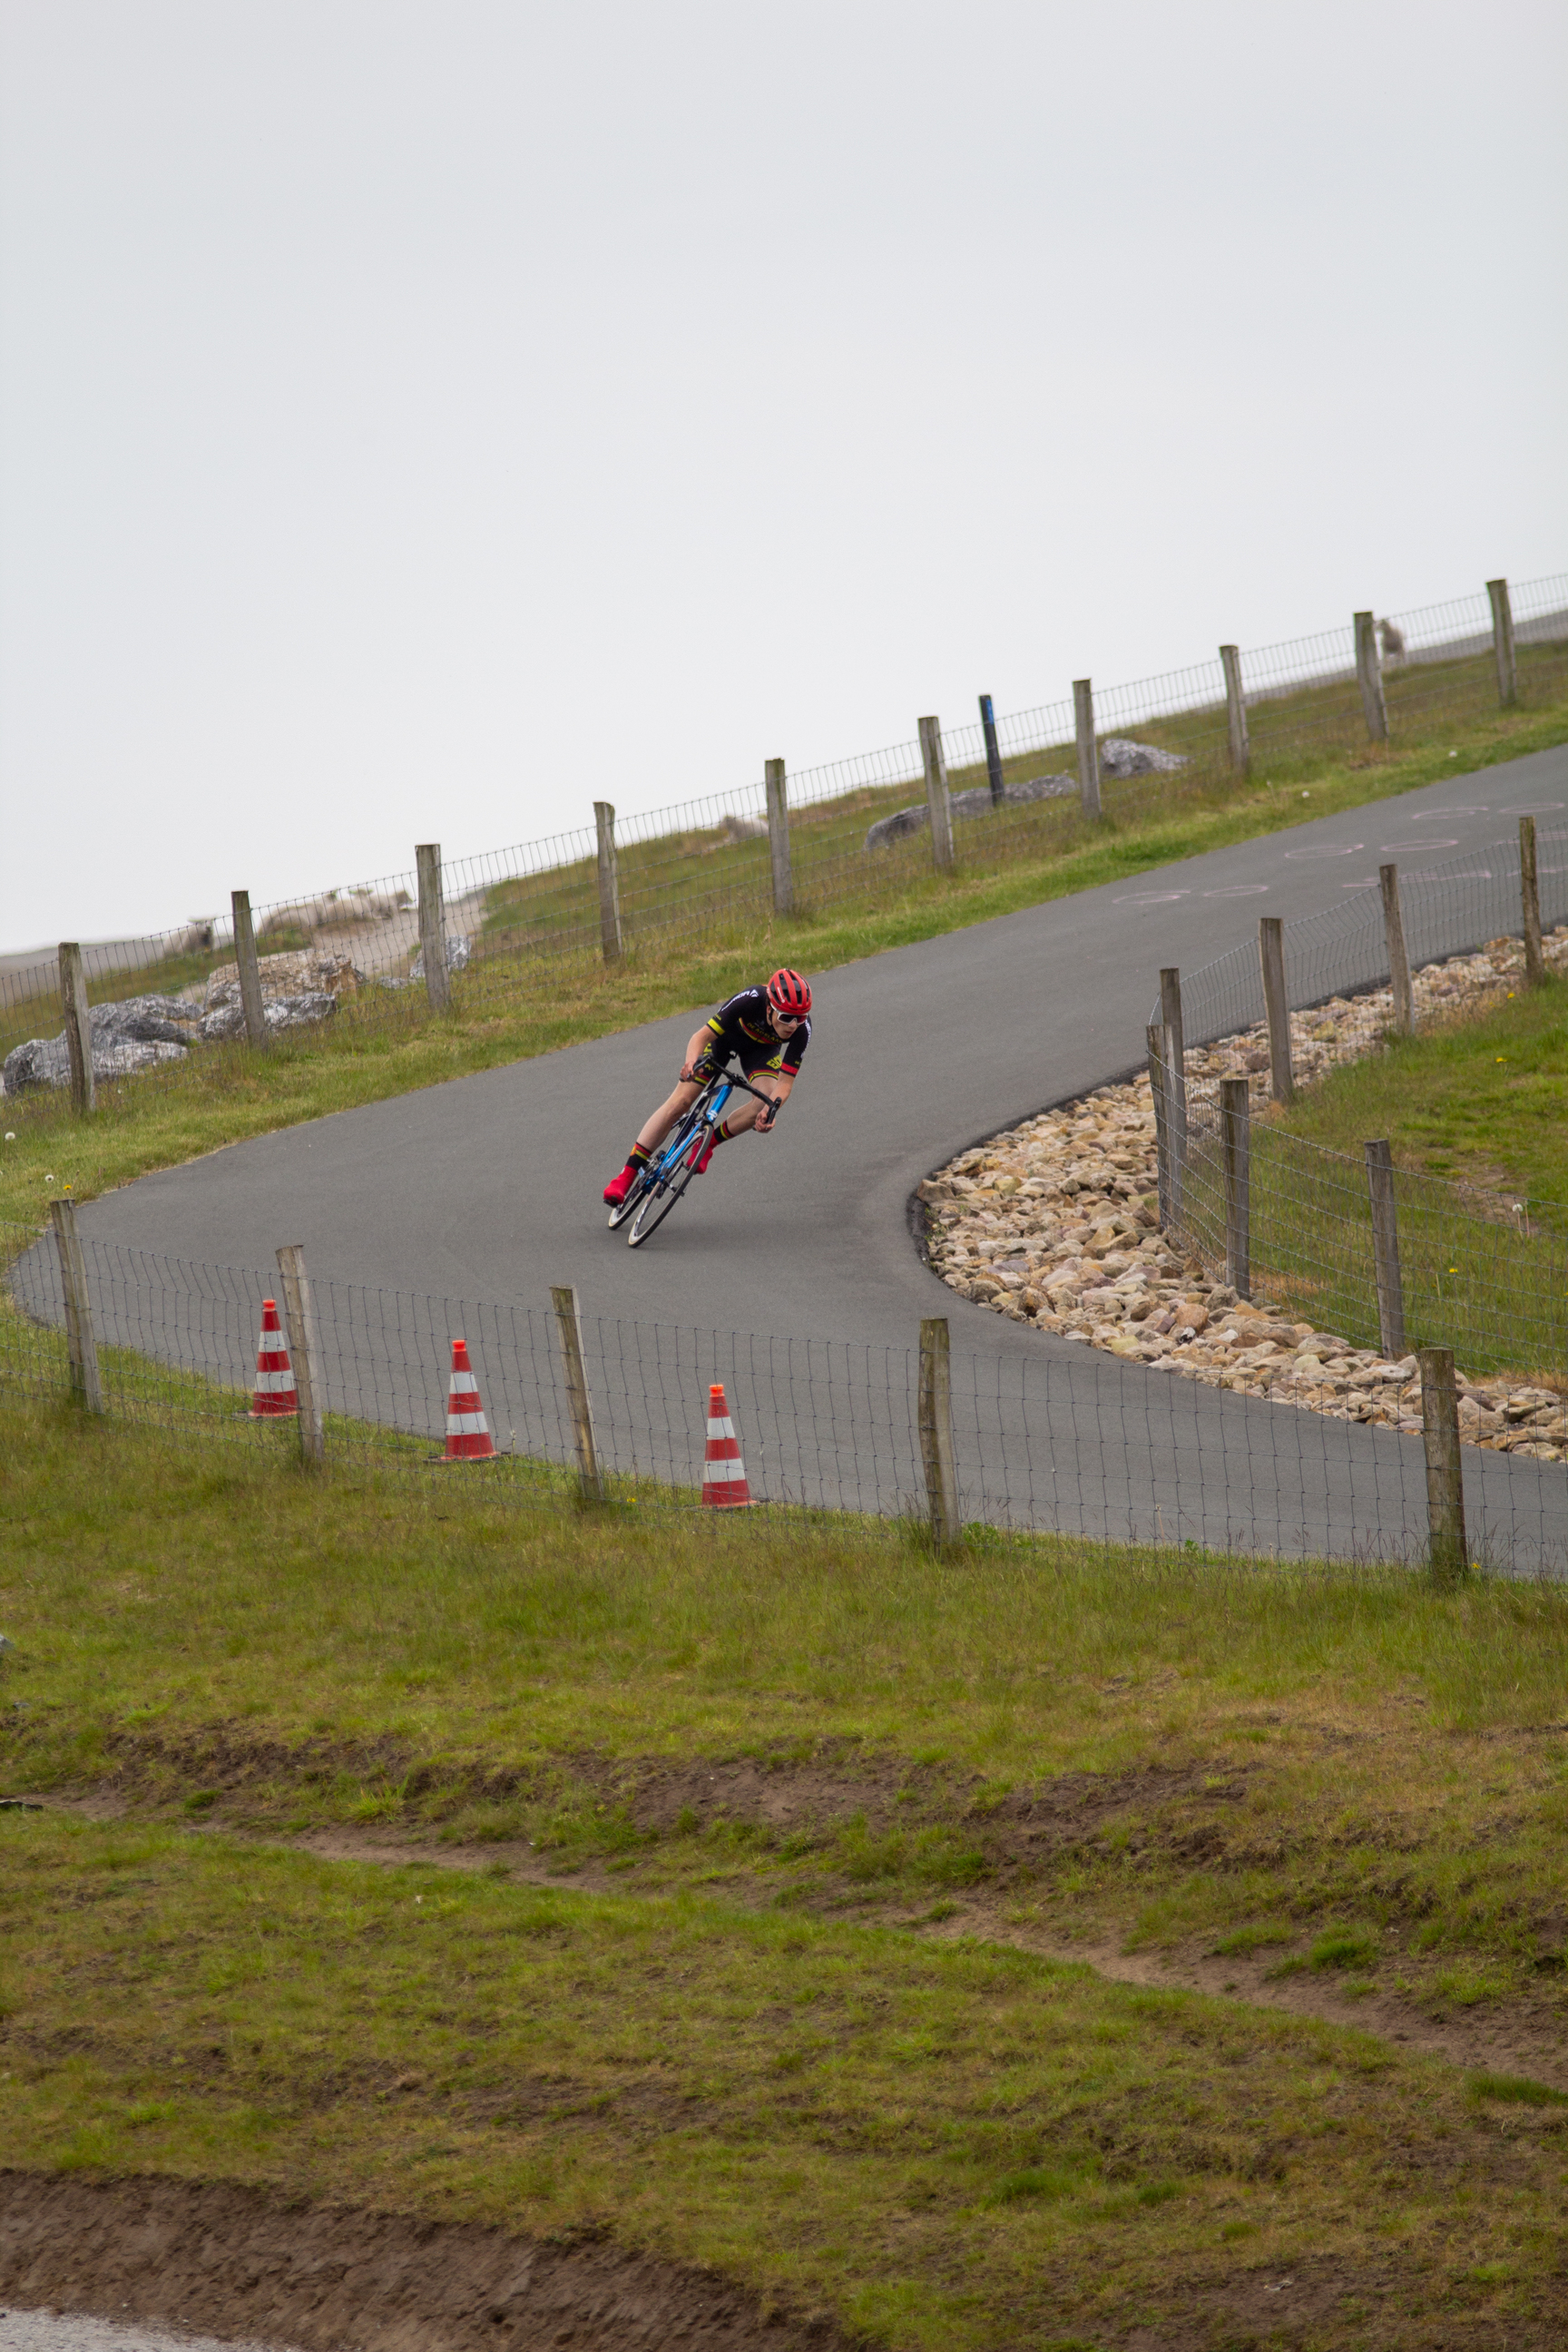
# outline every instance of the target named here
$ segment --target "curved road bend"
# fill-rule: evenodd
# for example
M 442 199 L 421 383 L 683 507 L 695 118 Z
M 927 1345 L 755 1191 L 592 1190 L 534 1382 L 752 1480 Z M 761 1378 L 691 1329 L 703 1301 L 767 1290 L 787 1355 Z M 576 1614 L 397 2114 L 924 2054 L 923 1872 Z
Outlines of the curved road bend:
M 1253 1549 L 1363 1552 L 1419 1545 L 1426 1519 L 1420 1443 L 1215 1391 L 1014 1325 L 937 1286 L 910 1244 L 906 1204 L 921 1176 L 964 1147 L 1137 1062 L 1159 965 L 1195 967 L 1254 935 L 1260 911 L 1293 917 L 1322 907 L 1392 856 L 1407 874 L 1510 835 L 1523 808 L 1551 819 L 1568 805 L 1567 746 L 898 950 L 823 973 L 805 1076 L 773 1138 L 725 1150 L 654 1240 L 634 1254 L 606 1231 L 598 1192 L 669 1080 L 695 1020 L 690 1013 L 266 1137 L 141 1181 L 81 1212 L 89 1235 L 192 1260 L 269 1269 L 279 1241 L 302 1241 L 316 1275 L 382 1288 L 547 1307 L 549 1285 L 575 1283 L 585 1316 L 899 1349 L 898 1381 L 921 1316 L 946 1311 L 958 1356 L 984 1359 L 977 1381 L 954 1361 L 965 1506 L 1093 1533 L 1179 1536 Z M 744 1374 L 738 1401 L 754 1487 L 889 1505 L 917 1484 L 901 1391 L 887 1427 L 821 1432 L 836 1403 L 819 1392 L 806 1438 Z M 1472 1452 L 1466 1463 L 1471 1512 L 1520 1565 L 1568 1559 L 1568 1483 L 1562 1467 Z M 645 1423 L 654 1465 L 689 1472 L 685 1423 L 671 1450 L 658 1434 L 660 1410 L 636 1383 L 602 1417 Z M 439 1428 L 445 1367 L 409 1378 L 420 1423 Z M 977 1417 L 989 1427 L 983 1477 L 973 1435 Z

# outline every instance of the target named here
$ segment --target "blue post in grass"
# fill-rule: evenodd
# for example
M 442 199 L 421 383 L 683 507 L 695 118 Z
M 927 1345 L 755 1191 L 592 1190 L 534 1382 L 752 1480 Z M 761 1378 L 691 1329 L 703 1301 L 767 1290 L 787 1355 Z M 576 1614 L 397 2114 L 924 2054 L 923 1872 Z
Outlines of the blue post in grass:
M 988 693 L 979 696 L 979 708 L 985 746 L 987 773 L 993 806 L 1002 804 L 1004 795 L 1004 779 L 992 698 Z

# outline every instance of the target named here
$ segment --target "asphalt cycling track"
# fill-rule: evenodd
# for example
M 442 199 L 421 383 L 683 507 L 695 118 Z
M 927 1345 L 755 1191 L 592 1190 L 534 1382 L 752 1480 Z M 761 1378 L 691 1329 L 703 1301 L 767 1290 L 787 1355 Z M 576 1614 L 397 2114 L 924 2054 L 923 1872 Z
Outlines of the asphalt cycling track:
M 576 1284 L 585 1317 L 846 1344 L 864 1368 L 892 1349 L 900 1369 L 922 1316 L 945 1311 L 952 1326 L 965 1507 L 1006 1510 L 1037 1525 L 1290 1553 L 1416 1549 L 1426 1519 L 1420 1442 L 1216 1391 L 1014 1324 L 939 1286 L 912 1243 L 909 1202 L 922 1176 L 966 1146 L 1135 1065 L 1160 965 L 1194 968 L 1255 934 L 1260 912 L 1293 917 L 1318 909 L 1393 856 L 1407 874 L 1514 834 L 1520 811 L 1559 824 L 1568 804 L 1568 747 L 1561 747 L 1016 913 L 815 975 L 814 1036 L 800 1084 L 772 1137 L 727 1146 L 652 1241 L 635 1253 L 607 1230 L 599 1193 L 678 1066 L 697 1011 L 244 1143 L 139 1181 L 82 1210 L 87 1234 L 181 1260 L 271 1270 L 279 1242 L 303 1242 L 314 1273 L 377 1288 L 547 1307 L 551 1285 Z M 1568 1480 L 1562 1466 L 1466 1451 L 1468 1511 L 1518 1568 L 1560 1565 L 1568 1552 Z M 806 1471 L 827 1500 L 864 1496 L 871 1466 L 882 1498 L 909 1473 L 908 1434 L 868 1413 L 847 1466 L 842 1430 Z M 752 1486 L 769 1486 L 769 1463 L 752 1452 Z

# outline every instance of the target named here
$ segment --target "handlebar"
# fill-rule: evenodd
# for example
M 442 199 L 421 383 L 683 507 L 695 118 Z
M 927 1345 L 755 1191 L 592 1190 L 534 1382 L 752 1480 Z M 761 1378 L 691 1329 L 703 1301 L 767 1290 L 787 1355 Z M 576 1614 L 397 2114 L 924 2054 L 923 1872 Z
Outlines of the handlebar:
M 720 1082 L 728 1083 L 731 1088 L 748 1092 L 770 1109 L 773 1115 L 767 1124 L 772 1125 L 783 1105 L 780 1099 L 754 1087 L 740 1072 L 732 1070 L 726 1066 L 712 1066 L 708 1078 L 704 1081 L 705 1088 Z

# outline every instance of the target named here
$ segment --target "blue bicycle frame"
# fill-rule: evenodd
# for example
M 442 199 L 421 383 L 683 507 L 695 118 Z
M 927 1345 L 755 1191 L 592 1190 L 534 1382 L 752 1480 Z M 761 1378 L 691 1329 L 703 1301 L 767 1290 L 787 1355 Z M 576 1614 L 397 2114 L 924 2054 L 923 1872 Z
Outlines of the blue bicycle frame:
M 684 1119 L 679 1122 L 668 1145 L 649 1171 L 655 1185 L 668 1181 L 676 1171 L 698 1126 L 715 1129 L 737 1086 L 768 1102 L 774 1100 L 725 1069 L 710 1081 L 708 1090 Z
M 681 1195 L 704 1151 L 704 1137 L 710 1139 L 734 1091 L 750 1092 L 776 1117 L 778 1099 L 752 1086 L 745 1076 L 726 1067 L 714 1072 L 657 1158 L 647 1164 L 637 1183 L 611 1213 L 612 1231 L 629 1215 L 636 1217 L 628 1240 L 633 1248 L 650 1236 Z

